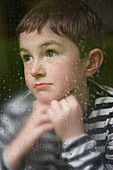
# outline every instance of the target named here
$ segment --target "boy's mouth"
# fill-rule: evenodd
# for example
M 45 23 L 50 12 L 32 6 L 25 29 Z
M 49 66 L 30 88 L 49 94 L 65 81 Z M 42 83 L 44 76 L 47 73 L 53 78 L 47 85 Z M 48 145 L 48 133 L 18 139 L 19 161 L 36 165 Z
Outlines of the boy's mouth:
M 52 84 L 48 83 L 41 83 L 39 84 L 35 84 L 35 89 L 44 89 L 50 86 Z

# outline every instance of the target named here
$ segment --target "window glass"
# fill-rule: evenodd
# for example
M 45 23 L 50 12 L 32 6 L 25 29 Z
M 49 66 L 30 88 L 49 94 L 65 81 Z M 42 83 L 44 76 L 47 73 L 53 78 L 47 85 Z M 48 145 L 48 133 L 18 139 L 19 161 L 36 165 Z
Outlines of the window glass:
M 28 10 L 37 3 L 42 0 L 0 0 L 0 116 L 2 117 L 0 120 L 1 125 L 0 130 L 0 135 L 4 136 L 8 133 L 2 128 L 6 129 L 9 125 L 8 134 L 10 137 L 8 140 L 8 136 L 3 138 L 0 142 L 0 152 L 2 152 L 2 148 L 4 148 L 5 144 L 10 143 L 11 139 L 17 135 L 14 132 L 18 133 L 21 128 L 27 120 L 27 116 L 30 115 L 35 100 L 36 102 L 36 95 L 35 97 L 29 92 L 25 82 L 24 73 L 24 69 L 23 62 L 20 56 L 18 41 L 15 29 Z M 82 0 L 87 2 L 91 6 L 92 6 L 97 13 L 102 19 L 105 26 L 105 36 L 104 43 L 105 43 L 103 52 L 104 56 L 104 61 L 101 67 L 98 71 L 93 77 L 93 80 L 102 85 L 108 86 L 113 88 L 113 68 L 112 70 L 113 64 L 113 0 Z M 38 149 L 32 151 L 28 158 L 28 170 L 32 169 L 32 164 L 36 165 L 35 164 L 39 155 L 42 162 L 40 166 L 44 165 L 43 164 L 43 160 L 46 160 L 45 163 L 48 167 L 49 159 L 52 159 L 50 153 L 54 151 L 60 159 L 61 141 L 55 136 L 54 140 L 51 146 L 49 146 L 49 139 L 56 135 L 54 131 L 50 134 L 45 132 L 45 135 L 41 142 L 37 143 L 37 145 L 42 146 Z M 43 49 L 40 53 L 40 55 L 45 57 L 44 60 L 48 60 L 49 62 L 53 61 L 53 58 L 58 62 L 56 58 L 59 53 L 63 53 L 62 50 L 64 47 L 57 51 L 57 49 L 60 45 L 56 44 L 52 46 L 52 49 L 47 49 L 46 52 Z M 28 54 L 23 55 L 24 64 L 29 65 L 30 61 L 32 64 L 33 57 Z M 87 126 L 88 122 L 86 120 L 88 115 L 84 110 L 84 121 L 86 121 L 86 132 L 87 134 Z M 65 77 L 67 87 L 69 86 L 69 82 L 68 77 Z M 65 143 L 64 152 L 68 151 L 69 148 L 66 150 L 67 143 Z M 23 161 L 22 168 L 23 170 L 26 163 L 27 162 Z M 54 161 L 53 160 L 51 167 L 52 168 L 48 170 L 53 170 Z M 66 119 L 64 115 L 63 119 L 65 120 L 64 124 L 68 124 Z M 96 130 L 100 132 L 98 129 L 102 123 L 100 122 Z M 70 150 L 69 160 L 73 155 Z M 4 116 L 4 113 L 8 113 L 8 118 Z M 92 129 L 89 134 L 96 133 Z M 45 86 L 41 84 L 42 86 L 36 88 L 45 88 Z M 111 109 L 111 104 L 113 104 L 113 100 L 109 106 Z M 91 120 L 93 124 L 95 119 L 95 118 Z M 62 162 L 59 163 L 64 164 L 65 158 Z M 61 71 L 61 75 L 63 71 L 63 65 Z M 16 113 L 16 114 L 12 116 L 11 113 Z M 79 97 L 83 95 L 81 92 Z M 17 125 L 17 127 L 13 127 L 13 125 Z M 113 91 L 110 96 L 110 98 L 113 94 Z M 90 97 L 95 98 L 93 95 Z M 34 72 L 29 74 L 35 74 Z M 105 93 L 106 96 L 109 93 Z M 44 75 L 45 73 L 40 72 Z M 81 155 L 76 158 L 78 159 Z M 56 68 L 56 73 L 58 71 Z M 98 96 L 98 91 L 96 95 Z M 33 144 L 32 148 L 35 146 Z M 88 146 L 89 148 L 93 146 Z M 29 98 L 26 97 L 29 95 Z M 82 139 L 85 140 L 85 137 Z M 65 152 L 64 157 L 66 156 Z M 111 122 L 110 126 L 113 122 Z M 99 145 L 101 146 L 101 142 Z M 55 74 L 54 75 L 58 78 Z M 36 167 L 33 168 L 37 169 Z M 79 90 L 79 84 L 78 87 Z M 78 140 L 79 145 L 80 144 Z M 58 167 L 58 165 L 55 166 Z

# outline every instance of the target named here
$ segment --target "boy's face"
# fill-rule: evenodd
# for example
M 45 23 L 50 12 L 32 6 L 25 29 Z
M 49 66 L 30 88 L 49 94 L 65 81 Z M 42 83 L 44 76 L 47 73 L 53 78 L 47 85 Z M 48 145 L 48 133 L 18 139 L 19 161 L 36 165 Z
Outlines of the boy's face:
M 84 76 L 85 72 L 86 66 L 85 62 L 81 62 L 79 51 L 78 47 L 70 40 L 67 38 L 56 34 L 50 29 L 48 25 L 45 25 L 40 34 L 35 31 L 30 33 L 26 33 L 26 32 L 20 34 L 20 40 L 19 38 L 20 46 L 20 50 L 22 58 L 24 62 L 25 79 L 28 87 L 34 95 L 38 100 L 40 102 L 45 103 L 49 103 L 54 99 L 60 100 L 62 98 L 68 94 L 68 92 L 74 91 L 74 96 L 78 96 L 81 90 L 81 88 L 84 88 L 84 84 L 86 81 L 86 77 Z

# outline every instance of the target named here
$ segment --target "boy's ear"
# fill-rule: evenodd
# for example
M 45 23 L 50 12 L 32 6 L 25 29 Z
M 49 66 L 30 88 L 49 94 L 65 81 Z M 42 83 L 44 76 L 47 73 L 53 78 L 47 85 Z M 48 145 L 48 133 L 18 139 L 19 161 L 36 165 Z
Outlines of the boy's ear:
M 103 54 L 101 50 L 99 49 L 94 49 L 90 51 L 88 55 L 88 65 L 86 69 L 85 76 L 88 77 L 92 76 L 99 68 L 101 65 L 103 61 Z

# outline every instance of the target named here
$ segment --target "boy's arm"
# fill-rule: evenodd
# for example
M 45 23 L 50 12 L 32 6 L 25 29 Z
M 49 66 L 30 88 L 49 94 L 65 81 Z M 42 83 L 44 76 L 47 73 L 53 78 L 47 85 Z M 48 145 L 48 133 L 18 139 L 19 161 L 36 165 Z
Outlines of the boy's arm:
M 109 117 L 106 121 L 106 135 L 107 139 L 106 140 L 105 153 L 101 153 L 97 151 L 96 146 L 96 141 L 91 139 L 87 134 L 79 137 L 78 138 L 74 138 L 63 143 L 63 147 L 62 158 L 66 160 L 68 163 L 70 167 L 80 169 L 86 169 L 84 168 L 91 169 L 106 169 L 108 170 L 113 169 L 113 117 L 112 119 L 113 112 L 112 112 L 107 116 Z
M 4 155 L 4 151 L 7 146 L 14 137 L 17 132 L 20 129 L 19 124 L 19 120 L 20 122 L 19 117 L 17 122 L 15 119 L 16 115 L 15 115 L 8 113 L 8 111 L 10 111 L 10 109 L 8 110 L 3 110 L 5 111 L 4 114 L 0 116 L 0 123 L 1 121 L 0 126 L 0 169 L 6 170 L 5 169 L 11 170 L 9 169 L 11 169 L 10 164 L 8 164 L 7 160 L 6 160 Z M 7 115 L 6 113 L 7 112 Z
M 83 169 L 87 168 L 88 170 L 93 169 L 99 169 L 101 165 L 101 168 L 104 169 L 104 167 L 101 153 L 99 153 L 96 149 L 96 141 L 93 140 L 86 134 L 76 138 L 74 138 L 63 143 L 63 147 L 62 158 L 66 160 L 70 168 L 71 167 L 73 169 Z
M 6 159 L 5 160 L 4 152 L 6 148 L 11 142 L 19 132 L 21 130 L 27 119 L 30 114 L 33 103 L 34 100 L 28 100 L 28 98 L 24 96 L 29 93 L 26 91 L 21 94 L 16 95 L 18 96 L 13 97 L 11 101 L 6 102 L 0 109 L 0 169 L 6 169 L 6 167 L 10 167 L 10 165 Z M 22 169 L 23 170 L 23 166 Z
M 73 100 L 76 104 L 77 103 L 76 99 L 73 98 L 73 96 L 70 96 L 71 109 L 70 110 L 70 105 L 66 98 L 61 101 L 53 101 L 51 104 L 51 109 L 48 110 L 50 116 L 52 121 L 55 126 L 55 130 L 58 135 L 63 142 L 63 147 L 62 158 L 66 160 L 69 166 L 73 169 L 100 169 L 98 168 L 105 169 L 109 167 L 109 166 L 113 166 L 113 130 L 112 123 L 113 125 L 113 120 L 108 120 L 109 116 L 106 118 L 106 122 L 104 124 L 104 128 L 106 128 L 106 134 L 109 133 L 108 137 L 107 134 L 106 136 L 108 141 L 105 144 L 106 149 L 105 153 L 101 153 L 97 150 L 96 145 L 96 141 L 92 139 L 86 134 L 85 133 L 83 129 L 83 125 L 82 118 L 81 112 L 78 103 L 77 105 L 75 104 L 76 107 L 72 109 L 73 104 L 74 105 Z M 55 116 L 53 118 L 52 114 L 53 115 Z M 78 125 L 78 121 L 79 119 L 79 123 Z M 64 107 L 66 106 L 67 108 Z
M 31 152 L 35 146 L 35 145 L 40 137 L 43 133 L 52 129 L 53 127 L 49 121 L 45 110 L 47 106 L 36 103 L 33 108 L 32 112 L 29 117 L 26 123 L 24 116 L 22 118 L 23 112 L 21 116 L 17 116 L 17 118 L 15 114 L 3 114 L 3 116 L 1 116 L 1 120 L 0 139 L 0 154 L 1 152 L 0 163 L 1 169 L 6 169 L 10 170 L 11 169 L 15 170 L 23 168 L 24 167 L 20 165 L 23 164 L 23 163 L 25 156 Z M 19 130 L 20 128 L 18 125 L 22 126 L 21 125 L 22 121 L 24 121 L 23 124 L 25 123 L 25 124 L 21 130 Z M 29 113 L 27 113 L 28 114 L 29 116 Z
M 9 167 L 10 167 L 14 170 L 20 169 L 22 163 L 26 155 L 28 154 L 32 151 L 36 144 L 39 139 L 43 133 L 52 129 L 53 127 L 51 123 L 49 122 L 47 114 L 45 114 L 47 107 L 46 105 L 42 105 L 38 103 L 36 103 L 33 109 L 32 113 L 29 118 L 28 120 L 22 129 L 19 133 L 5 149 L 4 153 L 6 162 L 8 162 Z

